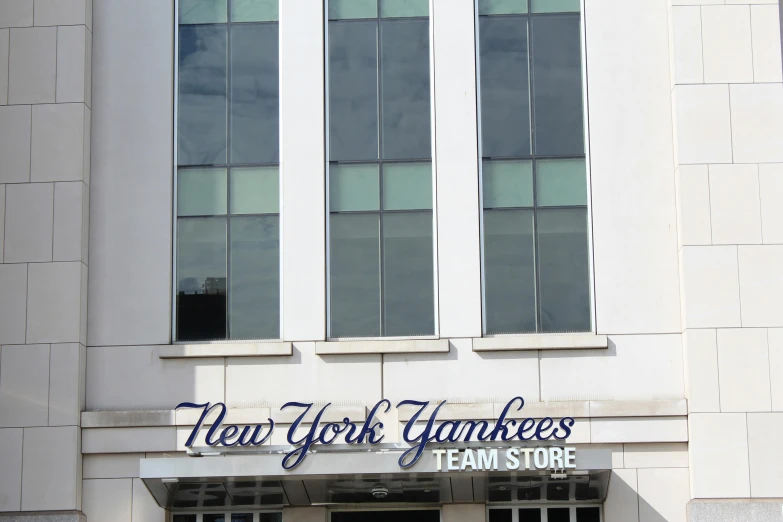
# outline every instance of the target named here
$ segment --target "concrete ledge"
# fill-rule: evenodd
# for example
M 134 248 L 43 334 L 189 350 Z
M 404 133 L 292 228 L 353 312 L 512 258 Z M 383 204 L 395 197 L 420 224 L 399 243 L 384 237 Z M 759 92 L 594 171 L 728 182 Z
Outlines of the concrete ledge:
M 154 410 L 150 411 L 117 411 L 81 412 L 81 428 L 110 428 L 133 427 L 149 427 L 172 426 L 175 424 L 175 414 L 174 410 Z
M 88 522 L 86 517 L 81 511 L 51 511 L 49 512 L 6 513 L 0 513 L 0 522 Z
M 448 339 L 414 339 L 410 340 L 382 340 L 352 341 L 322 341 L 316 342 L 316 354 L 321 355 L 379 354 L 429 353 L 448 353 L 450 348 Z
M 692 522 L 733 522 L 737 521 L 756 522 L 780 522 L 783 509 L 783 498 L 774 500 L 754 499 L 720 500 L 710 500 L 695 499 L 690 501 L 687 506 L 687 521 Z
M 560 335 L 542 334 L 533 334 L 529 335 L 486 337 L 473 339 L 473 352 L 494 351 L 553 350 L 596 349 L 608 349 L 608 339 L 606 335 L 584 334 L 564 334 Z
M 687 407 L 687 401 L 684 399 L 681 400 L 655 401 L 589 401 L 590 417 L 646 417 L 685 416 L 688 414 Z
M 177 452 L 177 431 L 175 427 L 170 427 L 145 427 L 123 428 L 99 428 L 82 430 L 82 454 L 93 454 L 165 452 Z
M 274 342 L 240 343 L 224 342 L 226 343 L 182 344 L 162 346 L 159 349 L 159 358 L 164 359 L 193 358 L 245 357 L 284 356 L 292 356 L 292 342 Z

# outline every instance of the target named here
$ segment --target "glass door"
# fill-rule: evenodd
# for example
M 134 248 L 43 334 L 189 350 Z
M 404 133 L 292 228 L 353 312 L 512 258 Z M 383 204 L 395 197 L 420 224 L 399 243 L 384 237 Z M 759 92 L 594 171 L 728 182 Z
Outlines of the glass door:
M 172 522 L 282 522 L 282 513 L 278 512 L 247 512 L 217 513 L 181 513 L 173 514 L 172 518 Z
M 601 510 L 600 506 L 583 506 L 553 505 L 551 506 L 530 506 L 520 507 L 490 508 L 488 522 L 602 522 Z
M 440 522 L 440 511 L 437 509 L 411 509 L 409 510 L 367 510 L 335 511 L 331 512 L 331 522 L 398 522 L 401 520 L 408 522 Z

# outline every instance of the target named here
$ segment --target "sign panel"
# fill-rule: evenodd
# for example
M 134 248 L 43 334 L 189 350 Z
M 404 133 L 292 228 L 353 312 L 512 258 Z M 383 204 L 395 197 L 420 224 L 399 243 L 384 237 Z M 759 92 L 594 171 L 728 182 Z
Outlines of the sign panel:
M 526 418 L 522 420 L 506 419 L 511 411 L 521 411 L 526 403 L 522 397 L 515 397 L 507 403 L 499 416 L 493 420 L 454 420 L 438 421 L 437 416 L 446 401 L 437 404 L 428 415 L 424 415 L 431 402 L 407 400 L 399 402 L 396 407 L 411 406 L 417 409 L 403 428 L 403 440 L 410 445 L 400 456 L 398 462 L 400 468 L 407 469 L 417 463 L 430 443 L 445 444 L 476 442 L 490 444 L 496 442 L 523 441 L 565 441 L 571 434 L 576 420 L 568 416 L 558 422 L 548 417 L 542 419 Z M 393 406 L 389 400 L 383 399 L 374 406 L 365 421 L 355 422 L 346 417 L 342 422 L 320 423 L 330 404 L 323 406 L 315 415 L 310 426 L 305 428 L 305 419 L 314 407 L 313 403 L 288 402 L 280 410 L 296 409 L 299 414 L 287 430 L 286 441 L 295 448 L 284 455 L 281 467 L 290 471 L 303 462 L 317 445 L 327 446 L 337 443 L 374 446 L 384 442 L 383 423 L 376 419 L 376 414 L 389 412 Z M 455 462 L 464 469 L 497 469 L 501 458 L 507 469 L 573 469 L 573 448 L 537 448 L 513 447 L 505 450 L 491 449 L 447 449 L 433 450 L 438 462 L 438 470 L 452 470 Z M 206 432 L 206 445 L 215 448 L 259 447 L 269 440 L 276 424 L 271 418 L 268 423 L 241 427 L 224 423 L 227 409 L 224 403 L 209 404 L 181 403 L 176 407 L 201 410 L 201 414 L 185 445 L 191 449 L 209 414 L 215 411 L 218 415 Z

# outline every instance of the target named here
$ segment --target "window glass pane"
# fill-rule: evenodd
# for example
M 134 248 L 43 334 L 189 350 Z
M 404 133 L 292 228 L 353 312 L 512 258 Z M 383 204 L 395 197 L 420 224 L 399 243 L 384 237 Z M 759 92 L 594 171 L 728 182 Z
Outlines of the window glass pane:
M 279 152 L 278 41 L 278 24 L 241 24 L 231 28 L 231 163 L 278 163 Z
M 512 509 L 490 509 L 489 512 L 489 522 L 512 522 Z
M 344 19 L 377 18 L 377 0 L 328 0 L 329 10 L 329 20 Z
M 224 339 L 226 335 L 226 218 L 179 218 L 177 229 L 177 332 L 179 341 L 192 341 Z
M 253 515 L 251 514 L 237 514 L 235 513 L 231 515 L 231 522 L 252 522 L 253 520 Z
M 232 8 L 231 18 L 233 22 L 248 22 L 277 21 L 279 17 L 279 0 L 232 0 L 231 10 Z
M 231 170 L 231 214 L 266 214 L 279 212 L 279 171 L 277 167 L 262 167 L 260 168 L 235 168 Z
M 529 156 L 531 151 L 531 139 L 530 122 L 527 21 L 526 17 L 481 17 L 479 21 L 481 95 L 482 157 L 510 157 Z
M 195 216 L 222 215 L 226 214 L 227 202 L 227 194 L 226 169 L 179 169 L 177 177 L 178 193 L 177 198 L 177 216 Z
M 231 339 L 279 339 L 280 312 L 279 267 L 279 216 L 274 216 L 234 218 L 231 221 L 231 244 L 230 307 L 229 321 L 230 335 Z
M 488 334 L 527 333 L 536 331 L 535 277 L 533 211 L 529 210 L 484 211 L 484 249 L 486 328 Z
M 532 13 L 546 13 L 569 12 L 580 12 L 581 8 L 581 4 L 580 0 L 532 0 Z
M 568 332 L 587 332 L 591 329 L 590 318 L 589 262 L 588 254 L 587 213 L 586 209 L 538 210 L 538 235 L 540 276 L 540 302 L 542 331 L 547 333 Z
M 179 0 L 179 24 L 186 24 L 223 23 L 227 21 L 227 0 Z
M 330 138 L 330 159 L 334 161 L 349 160 L 378 160 L 377 51 L 377 21 L 365 22 L 330 22 L 329 31 Z
M 380 335 L 380 280 L 379 239 L 379 214 L 331 214 L 330 219 L 330 277 L 330 295 L 331 337 L 376 337 Z
M 203 517 L 203 522 L 224 522 L 225 520 L 225 515 L 223 514 L 204 514 Z
M 519 522 L 541 522 L 541 509 L 535 508 L 524 508 L 519 510 Z
M 576 206 L 587 205 L 587 191 L 585 159 L 562 159 L 560 160 L 544 160 L 536 162 L 536 175 L 537 205 L 542 206 Z
M 593 507 L 581 508 L 581 507 L 576 509 L 577 513 L 577 522 L 600 522 L 600 509 L 597 507 Z
M 382 336 L 401 336 L 434 335 L 433 221 L 431 211 L 388 214 L 383 215 L 384 283 L 384 327 Z
M 188 514 L 190 515 L 173 515 L 173 522 L 196 522 L 197 518 L 196 519 L 197 515 L 193 514 Z
M 330 199 L 329 203 L 331 211 L 349 211 L 378 210 L 380 197 L 379 186 L 379 167 L 376 163 L 371 165 L 330 165 Z
M 429 0 L 381 0 L 381 17 L 427 17 L 429 14 Z
M 570 522 L 570 508 L 549 508 L 547 511 L 547 518 L 548 522 Z
M 520 14 L 527 13 L 528 9 L 527 4 L 527 0 L 479 0 L 479 15 L 504 14 Z
M 557 15 L 553 16 L 532 17 L 532 35 L 535 102 L 535 130 L 536 154 L 542 156 L 565 155 L 580 155 L 584 153 L 580 19 L 579 15 Z
M 205 165 L 224 164 L 226 160 L 226 70 L 226 47 L 227 31 L 226 26 L 183 26 L 179 28 L 180 48 L 178 126 L 178 164 L 183 165 Z
M 432 187 L 432 173 L 431 164 L 407 164 L 384 164 L 383 169 L 383 206 L 385 210 L 431 209 L 433 204 Z
M 533 174 L 531 161 L 484 161 L 482 171 L 484 208 L 527 207 L 533 207 Z
M 383 159 L 427 159 L 431 158 L 430 111 L 429 29 L 429 20 L 381 20 L 381 41 L 382 113 Z
M 279 512 L 275 513 L 259 513 L 259 522 L 281 522 L 282 518 L 282 513 Z

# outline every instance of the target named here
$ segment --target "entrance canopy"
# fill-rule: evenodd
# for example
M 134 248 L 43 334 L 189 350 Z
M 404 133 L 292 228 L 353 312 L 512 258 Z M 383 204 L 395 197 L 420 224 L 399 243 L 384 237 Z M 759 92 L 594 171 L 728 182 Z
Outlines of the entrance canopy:
M 357 450 L 356 446 L 320 446 L 292 470 L 284 470 L 281 463 L 285 455 L 296 448 L 288 446 L 256 448 L 249 452 L 241 450 L 189 458 L 150 458 L 141 460 L 141 477 L 161 507 L 173 510 L 228 507 L 271 508 L 285 506 L 368 504 L 432 504 L 528 501 L 533 502 L 602 502 L 608 490 L 611 465 L 611 451 L 606 449 L 577 449 L 573 469 L 531 469 L 523 465 L 514 470 L 508 468 L 505 455 L 509 447 L 473 448 L 468 445 L 453 445 L 448 448 L 428 447 L 413 467 L 403 469 L 398 462 L 408 445 L 380 444 L 366 450 Z M 460 456 L 472 450 L 487 452 L 495 450 L 500 457 L 496 466 L 469 465 L 461 470 Z M 448 449 L 459 448 L 460 452 L 449 461 Z

